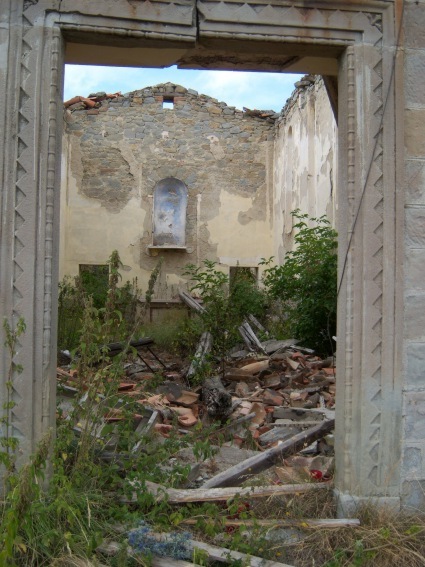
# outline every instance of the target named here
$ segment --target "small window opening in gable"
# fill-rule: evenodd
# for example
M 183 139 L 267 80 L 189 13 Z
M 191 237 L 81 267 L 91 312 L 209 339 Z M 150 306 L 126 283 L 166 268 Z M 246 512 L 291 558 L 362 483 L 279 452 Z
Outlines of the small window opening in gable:
M 173 110 L 174 108 L 174 98 L 172 97 L 164 97 L 163 99 L 162 108 L 165 109 L 169 109 Z

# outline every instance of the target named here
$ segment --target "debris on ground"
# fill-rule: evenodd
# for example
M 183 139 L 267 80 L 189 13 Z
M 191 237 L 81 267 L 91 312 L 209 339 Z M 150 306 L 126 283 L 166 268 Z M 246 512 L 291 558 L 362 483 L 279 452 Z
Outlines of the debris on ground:
M 166 361 L 156 355 L 153 347 L 153 341 L 145 338 L 139 341 L 133 341 L 138 355 L 123 366 L 123 373 L 118 390 L 123 399 L 127 396 L 139 403 L 142 409 L 157 410 L 160 415 L 160 425 L 173 425 L 175 416 L 181 428 L 191 428 L 200 421 L 208 423 L 215 419 L 228 424 L 227 440 L 240 447 L 254 445 L 258 451 L 263 451 L 285 441 L 332 416 L 335 403 L 335 368 L 331 359 L 323 360 L 313 354 L 305 354 L 295 345 L 281 347 L 269 355 L 254 355 L 246 351 L 239 351 L 237 358 L 231 354 L 220 374 L 205 379 L 203 386 L 193 391 L 187 385 L 183 366 L 170 358 Z M 80 379 L 75 371 L 64 366 L 57 369 L 60 398 L 73 398 Z M 322 454 L 333 453 L 332 438 L 327 432 L 322 443 Z M 116 343 L 108 346 L 112 355 L 122 350 L 122 346 Z M 162 379 L 161 385 L 154 388 L 150 385 L 159 374 Z M 166 435 L 167 428 L 157 427 L 158 432 Z M 274 341 L 275 348 L 279 346 L 289 341 Z M 267 340 L 263 345 L 270 350 L 270 344 Z M 114 419 L 119 420 L 119 413 L 115 413 Z M 111 411 L 107 419 L 113 419 Z
M 157 502 L 166 500 L 169 505 L 184 506 L 192 502 L 225 502 L 240 497 L 248 501 L 292 494 L 294 499 L 303 493 L 320 491 L 332 486 L 334 467 L 333 437 L 336 377 L 334 357 L 322 359 L 307 347 L 298 345 L 296 340 L 274 340 L 261 331 L 261 323 L 250 317 L 244 323 L 241 333 L 244 343 L 232 350 L 198 386 L 190 386 L 199 366 L 212 348 L 212 337 L 207 332 L 202 336 L 190 367 L 171 354 L 158 353 L 153 340 L 148 338 L 133 341 L 122 365 L 122 376 L 118 385 L 118 401 L 111 402 L 99 391 L 96 397 L 96 407 L 101 416 L 91 434 L 102 443 L 101 459 L 119 464 L 136 458 L 144 451 L 146 435 L 156 439 L 158 443 L 170 436 L 184 437 L 198 428 L 214 426 L 211 438 L 212 457 L 199 460 L 189 446 L 170 456 L 170 468 L 174 462 L 181 462 L 191 467 L 185 484 L 175 487 L 168 487 L 157 483 L 132 479 L 129 495 L 125 500 L 128 506 L 137 501 L 137 491 L 148 491 Z M 71 406 L 83 409 L 88 402 L 85 380 L 69 363 L 57 368 L 58 393 L 61 418 L 71 420 Z M 245 519 L 237 516 L 225 518 L 222 528 L 228 530 L 244 524 L 248 530 L 254 525 L 277 529 L 287 527 L 296 530 L 357 525 L 357 520 L 319 520 Z M 125 417 L 128 407 L 133 408 L 132 421 L 135 441 L 130 450 L 121 451 L 117 426 Z M 194 541 L 213 559 L 222 561 L 225 553 L 227 558 L 244 559 L 245 555 Z M 127 345 L 112 342 L 103 349 L 110 355 L 126 352 Z M 198 312 L 203 309 L 202 305 L 186 293 L 183 300 Z M 77 437 L 86 424 L 80 416 L 72 426 Z M 253 480 L 262 473 L 261 486 L 246 486 L 246 480 Z M 260 564 L 262 559 L 250 556 L 250 565 Z M 182 524 L 190 526 L 198 521 L 185 518 Z M 261 565 L 284 565 L 269 561 Z M 259 340 L 253 328 L 266 340 Z M 179 564 L 175 559 L 167 564 Z

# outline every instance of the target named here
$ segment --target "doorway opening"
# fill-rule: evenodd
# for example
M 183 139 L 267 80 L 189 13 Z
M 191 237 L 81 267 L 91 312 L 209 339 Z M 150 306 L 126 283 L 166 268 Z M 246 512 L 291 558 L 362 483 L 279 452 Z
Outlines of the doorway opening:
M 122 284 L 137 279 L 139 298 L 137 310 L 147 309 L 143 331 L 155 334 L 158 330 L 152 322 L 173 330 L 185 313 L 179 292 L 193 292 L 197 299 L 209 303 L 201 292 L 211 292 L 215 302 L 228 317 L 232 313 L 239 324 L 228 330 L 229 318 L 220 320 L 227 338 L 220 347 L 225 355 L 240 342 L 240 350 L 271 354 L 279 347 L 279 340 L 304 339 L 290 334 L 290 322 L 277 294 L 267 296 L 267 284 L 281 275 L 270 268 L 284 263 L 288 253 L 295 250 L 299 227 L 292 214 L 296 209 L 307 216 L 306 225 L 309 230 L 324 216 L 334 224 L 337 205 L 335 192 L 337 165 L 337 126 L 324 77 L 310 74 L 294 76 L 295 82 L 279 102 L 270 103 L 271 108 L 254 101 L 252 85 L 261 82 L 261 96 L 271 90 L 266 88 L 267 74 L 227 72 L 220 80 L 229 86 L 246 83 L 237 105 L 226 103 L 226 97 L 207 93 L 208 85 L 220 84 L 218 71 L 204 71 L 205 93 L 199 86 L 201 79 L 195 75 L 171 75 L 164 71 L 161 79 L 148 80 L 143 69 L 143 84 L 128 86 L 125 69 L 120 70 L 125 88 L 117 82 L 109 83 L 108 70 L 102 69 L 105 82 L 90 83 L 90 90 L 80 83 L 79 90 L 97 103 L 84 109 L 79 102 L 66 109 L 63 145 L 61 246 L 61 277 L 73 275 L 78 265 L 105 262 L 114 249 L 118 251 L 124 268 Z M 334 407 L 335 388 L 327 389 L 325 395 L 308 396 L 288 403 L 301 408 Z M 246 334 L 238 335 L 237 327 L 245 323 L 260 340 L 246 344 Z M 161 267 L 147 306 L 144 295 L 160 259 Z M 329 351 L 318 354 L 333 354 L 335 327 L 318 330 L 327 334 Z M 66 84 L 66 97 L 75 97 L 77 85 L 71 71 Z M 312 345 L 301 342 L 303 357 L 312 356 Z M 225 299 L 219 292 L 220 286 L 228 288 Z M 173 113 L 163 106 L 167 102 L 173 102 Z M 327 287 L 336 286 L 336 273 Z M 192 343 L 189 355 L 194 356 L 196 344 Z M 84 78 L 85 70 L 78 69 L 78 76 Z

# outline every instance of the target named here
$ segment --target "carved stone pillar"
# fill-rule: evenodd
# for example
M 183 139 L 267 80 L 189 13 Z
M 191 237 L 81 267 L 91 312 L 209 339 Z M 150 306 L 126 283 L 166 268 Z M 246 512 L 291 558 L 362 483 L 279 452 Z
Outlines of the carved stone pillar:
M 396 292 L 396 274 L 401 265 L 399 243 L 402 234 L 395 219 L 399 205 L 395 188 L 395 135 L 393 46 L 385 46 L 383 33 L 380 38 L 369 44 L 354 45 L 346 50 L 341 62 L 339 82 L 340 87 L 339 158 L 339 276 L 341 283 L 338 307 L 337 383 L 336 484 L 342 505 L 351 509 L 359 499 L 375 498 L 399 507 L 402 406 L 402 389 L 400 355 L 402 345 L 400 320 L 401 298 Z M 376 20 L 380 32 L 383 27 L 383 21 Z
M 2 111 L 1 118 L 2 182 L 1 213 L 2 217 L 0 273 L 2 296 L 2 315 L 14 326 L 18 318 L 24 317 L 27 332 L 20 339 L 15 359 L 23 368 L 22 374 L 14 374 L 12 398 L 15 404 L 11 414 L 11 433 L 20 440 L 18 459 L 26 460 L 48 429 L 54 426 L 56 313 L 57 309 L 58 219 L 58 178 L 60 155 L 60 122 L 62 118 L 61 94 L 62 88 L 62 42 L 58 27 L 45 25 L 45 18 L 38 19 L 30 15 L 34 2 L 9 0 L 1 3 L 1 65 Z M 5 399 L 5 381 L 9 359 L 1 340 L 1 399 Z

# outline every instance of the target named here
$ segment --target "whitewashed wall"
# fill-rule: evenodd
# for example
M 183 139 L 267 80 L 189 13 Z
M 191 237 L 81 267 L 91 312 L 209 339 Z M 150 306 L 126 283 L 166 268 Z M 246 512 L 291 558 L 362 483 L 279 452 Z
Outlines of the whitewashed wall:
M 299 86 L 289 100 L 276 124 L 274 166 L 274 254 L 277 261 L 282 262 L 285 252 L 293 248 L 294 238 L 292 211 L 297 208 L 313 217 L 326 215 L 333 224 L 335 217 L 337 190 L 336 184 L 337 166 L 337 126 L 322 78 L 312 78 L 298 82 Z

